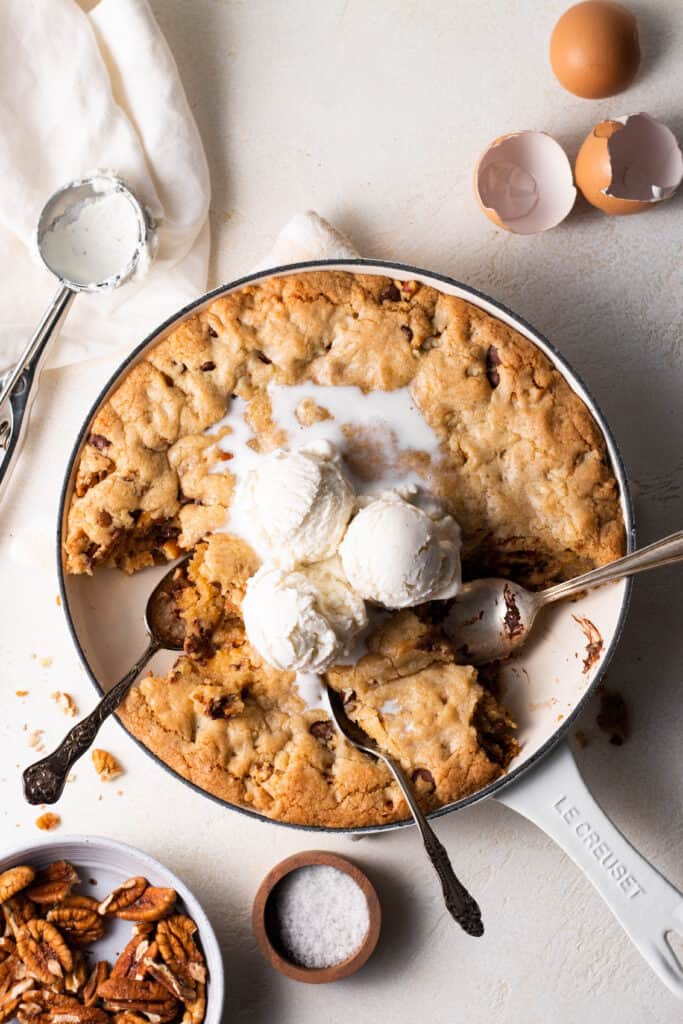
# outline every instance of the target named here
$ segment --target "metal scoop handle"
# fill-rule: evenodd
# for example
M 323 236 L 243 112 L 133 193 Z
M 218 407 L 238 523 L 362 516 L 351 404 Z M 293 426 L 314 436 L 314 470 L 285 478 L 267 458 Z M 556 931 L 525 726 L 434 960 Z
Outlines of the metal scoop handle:
M 4 450 L 0 467 L 0 503 L 6 492 L 11 474 L 25 439 L 32 405 L 38 391 L 40 375 L 48 345 L 59 329 L 71 305 L 76 293 L 66 286 L 61 286 L 13 370 L 0 379 L 0 453 Z

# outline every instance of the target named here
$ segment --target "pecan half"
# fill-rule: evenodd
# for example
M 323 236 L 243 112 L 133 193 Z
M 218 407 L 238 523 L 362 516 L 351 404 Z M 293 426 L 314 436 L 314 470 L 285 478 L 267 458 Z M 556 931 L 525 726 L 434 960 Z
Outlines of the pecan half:
M 206 1002 L 206 969 L 202 955 L 195 942 L 196 924 L 187 916 L 178 914 L 161 921 L 157 927 L 156 937 L 160 954 L 173 975 L 183 981 L 186 990 L 183 999 L 186 1009 L 186 1013 L 183 1019 L 186 1024 L 200 1024 L 204 1017 Z M 187 998 L 191 986 L 196 990 L 193 998 Z
M 98 998 L 97 992 L 100 984 L 104 982 L 109 975 L 109 964 L 105 961 L 99 961 L 92 970 L 85 984 L 81 993 L 81 998 L 85 1006 L 91 1006 L 96 1005 Z
M 61 931 L 66 934 L 69 940 L 76 945 L 81 945 L 96 941 L 104 935 L 104 921 L 94 908 L 66 905 L 66 900 L 65 903 L 51 909 L 46 916 L 47 921 L 58 926 Z
M 136 980 L 142 980 L 146 972 L 144 962 L 145 958 L 156 956 L 157 944 L 152 938 L 152 928 L 144 925 L 144 930 L 136 930 L 131 939 L 118 958 L 111 973 L 111 978 L 130 978 Z
M 184 1003 L 193 1002 L 197 996 L 197 984 L 190 975 L 186 966 L 176 961 L 160 964 L 149 958 L 145 958 L 144 963 L 150 977 L 166 988 L 171 994 Z
M 48 992 L 43 990 L 24 1001 L 24 1020 L 31 1021 L 35 1024 L 110 1024 L 110 1018 L 104 1010 L 95 1006 L 86 1006 L 74 998 Z
M 10 869 L 0 874 L 0 905 L 25 888 L 32 882 L 35 877 L 35 873 L 34 869 L 28 866 L 21 865 Z
M 167 990 L 164 986 L 154 981 L 140 981 L 123 978 L 110 978 L 98 985 L 98 995 L 106 1009 L 114 1012 L 137 1011 L 154 1018 L 161 1024 L 173 1020 L 178 1011 L 178 1001 Z
M 17 935 L 17 951 L 31 974 L 45 985 L 57 985 L 61 988 L 64 982 L 64 972 L 73 970 L 73 956 L 57 928 L 49 922 L 37 919 L 33 919 L 25 924 Z
M 134 903 L 142 894 L 149 885 L 145 877 L 137 876 L 127 880 L 119 886 L 98 905 L 98 913 L 102 915 L 113 916 L 126 907 Z
M 54 904 L 59 902 L 69 895 L 73 886 L 78 884 L 80 879 L 73 865 L 63 859 L 52 863 L 37 874 L 34 882 L 27 890 L 26 895 L 37 904 Z
M 174 889 L 149 886 L 135 902 L 116 912 L 116 916 L 121 919 L 142 922 L 149 922 L 158 921 L 169 913 L 173 909 L 178 895 Z
M 175 914 L 160 922 L 156 931 L 156 938 L 161 956 L 167 962 L 178 961 L 187 963 L 191 962 L 203 964 L 203 958 L 194 940 L 194 936 L 197 931 L 197 927 L 193 920 L 183 914 Z

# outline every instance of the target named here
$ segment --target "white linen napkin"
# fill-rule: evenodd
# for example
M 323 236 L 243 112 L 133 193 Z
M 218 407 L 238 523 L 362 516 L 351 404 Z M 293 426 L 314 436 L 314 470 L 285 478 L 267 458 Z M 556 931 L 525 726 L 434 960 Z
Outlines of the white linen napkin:
M 39 211 L 51 193 L 69 181 L 99 170 L 115 172 L 129 184 L 159 224 L 157 257 L 148 275 L 108 294 L 78 295 L 46 364 L 58 367 L 87 358 L 127 352 L 168 315 L 206 290 L 209 248 L 208 210 L 210 195 L 209 174 L 201 140 L 172 55 L 146 0 L 102 0 L 87 16 L 73 0 L 2 0 L 0 15 L 0 249 L 0 370 L 14 362 L 38 323 L 58 285 L 33 249 Z
M 358 258 L 359 254 L 350 239 L 313 211 L 309 211 L 297 214 L 291 218 L 280 232 L 268 254 L 254 267 L 255 271 L 297 262 L 320 259 L 349 259 Z

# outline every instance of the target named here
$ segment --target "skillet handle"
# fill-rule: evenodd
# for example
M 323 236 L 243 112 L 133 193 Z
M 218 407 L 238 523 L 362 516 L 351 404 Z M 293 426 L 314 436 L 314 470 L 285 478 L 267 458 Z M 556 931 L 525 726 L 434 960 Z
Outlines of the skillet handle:
M 530 820 L 550 836 L 575 862 L 596 888 L 641 954 L 672 993 L 683 1000 L 683 968 L 666 937 L 673 931 L 683 935 L 683 895 L 637 852 L 607 817 L 590 793 L 582 779 L 568 744 L 563 742 L 544 758 L 541 766 L 526 773 L 521 779 L 503 788 L 496 798 Z

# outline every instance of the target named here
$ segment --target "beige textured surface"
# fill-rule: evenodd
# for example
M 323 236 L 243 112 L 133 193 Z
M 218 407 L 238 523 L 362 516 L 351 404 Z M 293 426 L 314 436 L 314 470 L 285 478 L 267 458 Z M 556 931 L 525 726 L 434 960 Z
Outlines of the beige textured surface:
M 341 224 L 368 255 L 399 257 L 456 275 L 502 299 L 541 329 L 581 372 L 613 426 L 633 482 L 641 543 L 681 527 L 681 395 L 683 391 L 683 264 L 681 249 L 683 196 L 640 218 L 611 222 L 580 204 L 565 225 L 539 238 L 514 238 L 497 232 L 470 199 L 471 167 L 485 143 L 505 131 L 525 127 L 551 130 L 573 156 L 590 125 L 608 115 L 641 108 L 665 119 L 681 135 L 683 16 L 668 0 L 639 1 L 645 63 L 640 76 L 624 97 L 597 103 L 571 98 L 553 80 L 545 55 L 552 22 L 567 3 L 501 0 L 492 7 L 477 0 L 277 2 L 270 0 L 151 0 L 176 55 L 207 146 L 214 186 L 214 281 L 240 273 L 257 261 L 290 213 L 312 205 Z M 438 823 L 438 833 L 482 905 L 488 932 L 476 943 L 459 932 L 444 913 L 437 885 L 412 833 L 360 841 L 287 832 L 228 814 L 167 776 L 112 723 L 98 741 L 118 756 L 127 773 L 106 788 L 84 760 L 60 807 L 64 830 L 103 833 L 137 844 L 168 863 L 195 889 L 217 927 L 226 956 L 229 1024 L 344 1024 L 348 1021 L 527 1024 L 678 1024 L 681 1008 L 652 975 L 576 868 L 533 826 L 491 801 Z M 99 364 L 45 377 L 32 419 L 32 439 L 1 518 L 0 561 L 5 600 L 0 631 L 3 689 L 0 831 L 3 845 L 34 839 L 36 811 L 22 804 L 16 768 L 32 755 L 22 724 L 45 728 L 48 746 L 60 739 L 65 720 L 48 695 L 57 687 L 73 693 L 82 709 L 92 702 L 92 690 L 78 662 L 55 599 L 53 536 L 61 470 L 87 406 L 114 366 Z M 622 748 L 612 747 L 595 726 L 596 705 L 583 718 L 590 746 L 578 752 L 580 766 L 599 800 L 627 836 L 679 887 L 683 886 L 680 667 L 681 576 L 675 567 L 636 580 L 629 619 L 607 683 L 624 694 L 632 712 L 632 736 Z M 267 968 L 253 945 L 248 919 L 251 900 L 263 875 L 280 857 L 318 846 L 356 858 L 378 886 L 386 925 L 375 957 L 359 975 L 332 988 L 296 985 Z M 31 691 L 23 702 L 14 689 Z

